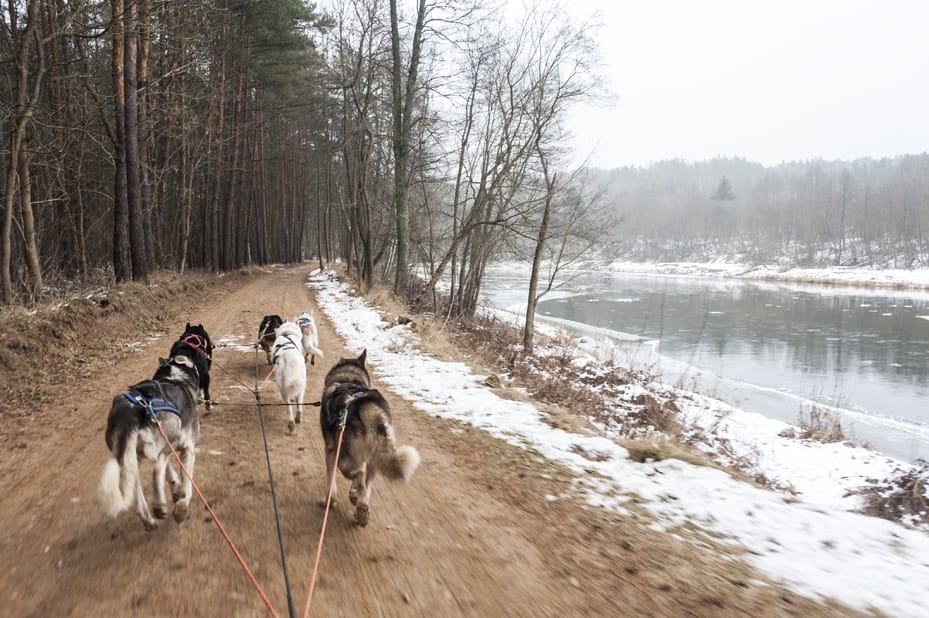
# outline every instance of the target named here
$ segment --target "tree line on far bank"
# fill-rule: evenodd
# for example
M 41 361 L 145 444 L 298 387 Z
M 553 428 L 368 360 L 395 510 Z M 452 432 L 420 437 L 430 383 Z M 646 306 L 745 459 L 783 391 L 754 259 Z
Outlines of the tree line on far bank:
M 646 168 L 629 167 L 591 173 L 595 181 L 605 186 L 605 195 L 623 224 L 614 229 L 609 254 L 633 259 L 655 261 L 702 261 L 727 252 L 758 263 L 784 262 L 804 266 L 827 266 L 831 265 L 906 268 L 929 266 L 929 152 L 879 159 L 863 158 L 852 161 L 795 161 L 767 167 L 739 158 L 692 162 L 673 160 L 658 162 Z

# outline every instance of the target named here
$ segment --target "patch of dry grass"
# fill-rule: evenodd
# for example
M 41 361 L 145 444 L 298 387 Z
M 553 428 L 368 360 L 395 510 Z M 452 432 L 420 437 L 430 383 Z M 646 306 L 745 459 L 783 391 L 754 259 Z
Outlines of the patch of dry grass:
M 883 481 L 852 491 L 849 495 L 861 495 L 865 498 L 864 514 L 875 516 L 913 526 L 929 526 L 929 462 L 917 459 L 913 468 L 907 471 L 899 470 L 893 475 Z
M 813 406 L 808 415 L 801 412 L 798 431 L 793 428 L 787 429 L 778 434 L 782 437 L 815 441 L 824 443 L 841 442 L 848 440 L 837 416 L 829 411 Z

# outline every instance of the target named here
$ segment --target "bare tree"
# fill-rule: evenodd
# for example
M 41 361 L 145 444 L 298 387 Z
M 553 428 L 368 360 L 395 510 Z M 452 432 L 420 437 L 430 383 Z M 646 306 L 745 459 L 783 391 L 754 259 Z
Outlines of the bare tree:
M 392 65 L 391 78 L 393 130 L 392 141 L 394 160 L 394 203 L 396 214 L 396 247 L 397 259 L 394 289 L 397 294 L 406 293 L 409 276 L 409 207 L 407 203 L 408 175 L 411 128 L 413 118 L 414 96 L 418 86 L 418 76 L 423 37 L 423 31 L 427 5 L 426 0 L 418 0 L 409 61 L 404 71 L 400 48 L 400 36 L 397 0 L 390 0 Z
M 19 208 L 30 224 L 33 220 L 28 168 L 29 164 L 26 134 L 38 104 L 45 67 L 44 42 L 39 29 L 39 0 L 32 0 L 27 4 L 26 23 L 19 29 L 16 3 L 10 0 L 8 4 L 9 30 L 15 51 L 16 83 L 15 91 L 16 101 L 10 120 L 10 153 L 6 168 L 3 223 L 0 232 L 0 287 L 2 291 L 2 303 L 7 304 L 13 303 L 14 293 L 11 267 L 12 255 L 12 233 L 17 191 L 20 195 Z M 30 286 L 34 292 L 41 288 L 42 281 L 33 228 L 32 233 L 27 233 L 25 250 L 30 279 Z M 32 66 L 34 51 L 36 66 Z

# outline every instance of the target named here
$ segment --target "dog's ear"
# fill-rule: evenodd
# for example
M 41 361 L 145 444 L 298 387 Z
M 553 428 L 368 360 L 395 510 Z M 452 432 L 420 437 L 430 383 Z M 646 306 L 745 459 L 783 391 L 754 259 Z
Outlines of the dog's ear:
M 365 365 L 366 359 L 366 349 L 365 349 L 358 358 L 357 361 L 363 366 Z
M 185 328 L 185 331 L 189 331 L 191 329 L 191 325 L 188 321 Z
M 158 367 L 160 368 L 162 367 L 169 362 L 168 359 L 167 359 L 160 357 L 158 359 Z

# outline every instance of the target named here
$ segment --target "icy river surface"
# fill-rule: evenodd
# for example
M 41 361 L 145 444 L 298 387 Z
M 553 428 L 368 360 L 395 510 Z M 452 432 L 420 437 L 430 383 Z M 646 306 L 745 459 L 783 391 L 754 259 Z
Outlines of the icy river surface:
M 537 305 L 537 316 L 582 336 L 603 357 L 612 357 L 617 363 L 652 372 L 663 381 L 717 397 L 737 407 L 795 423 L 814 407 L 837 415 L 846 434 L 905 461 L 929 457 L 929 293 L 829 286 L 794 285 L 725 278 L 683 277 L 581 271 L 572 273 L 569 281 Z M 509 269 L 490 269 L 483 289 L 489 305 L 517 310 L 525 301 L 528 276 Z

